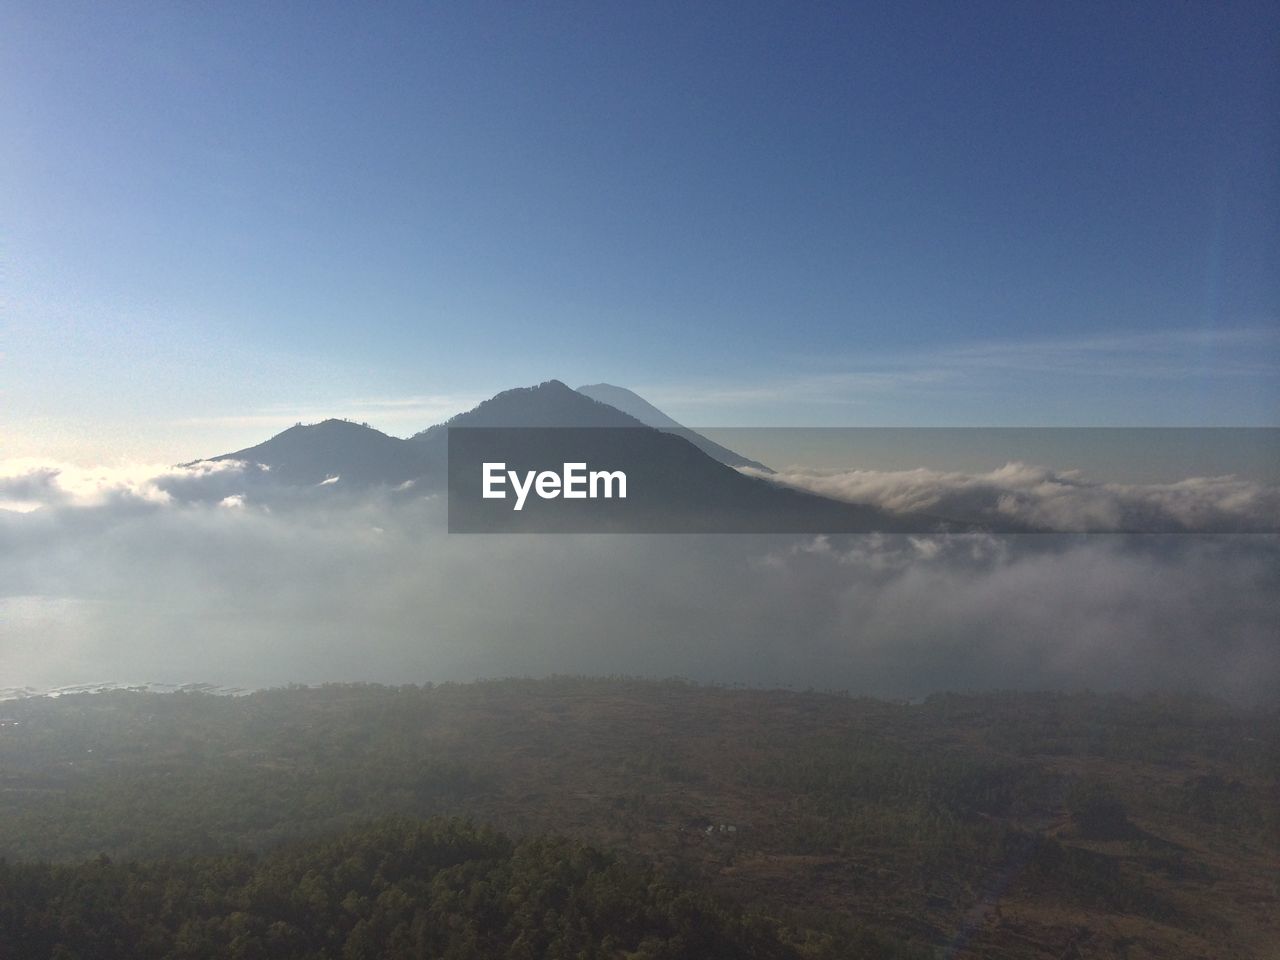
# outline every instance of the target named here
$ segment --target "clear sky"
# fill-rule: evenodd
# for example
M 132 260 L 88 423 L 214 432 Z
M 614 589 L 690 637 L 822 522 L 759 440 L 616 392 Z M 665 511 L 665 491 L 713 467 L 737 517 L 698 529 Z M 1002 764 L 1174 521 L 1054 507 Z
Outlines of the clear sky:
M 196 458 L 255 442 L 296 420 L 348 415 L 403 436 L 507 387 L 554 378 L 628 385 L 691 425 L 1280 424 L 1280 12 L 1274 3 L 400 3 L 82 3 L 8 1 L 0 7 L 0 324 L 0 456 Z

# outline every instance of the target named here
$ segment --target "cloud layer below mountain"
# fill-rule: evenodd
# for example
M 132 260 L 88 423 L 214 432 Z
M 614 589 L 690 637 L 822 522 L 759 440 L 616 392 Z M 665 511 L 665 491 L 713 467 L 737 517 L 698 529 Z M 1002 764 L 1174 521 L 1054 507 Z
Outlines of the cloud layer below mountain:
M 25 462 L 0 471 L 0 498 L 23 508 L 0 510 L 0 673 L 6 685 L 40 688 L 95 681 L 199 681 L 242 686 L 352 679 L 399 682 L 564 672 L 681 675 L 700 680 L 841 688 L 882 695 L 915 696 L 935 690 L 1004 688 L 1193 689 L 1253 701 L 1280 696 L 1280 539 L 1268 536 L 956 536 L 944 537 L 448 536 L 440 498 L 345 494 L 340 485 L 269 498 L 261 473 L 236 465 L 84 472 Z M 929 484 L 881 478 L 883 500 L 916 505 L 928 503 Z M 997 471 L 980 491 L 1032 490 L 1060 481 Z M 1036 510 L 1054 507 L 1054 496 L 1027 496 Z M 1217 510 L 1230 497 L 1211 487 Z M 965 484 L 954 482 L 947 496 L 965 495 Z
M 894 512 L 919 513 L 991 523 L 1017 522 L 1060 532 L 1108 531 L 1241 533 L 1276 530 L 1280 517 L 1280 488 L 1230 476 L 1198 477 L 1165 484 L 1123 484 L 1091 481 L 1076 471 L 1060 471 L 1012 461 L 997 470 L 976 474 L 930 470 L 817 472 L 789 470 L 767 475 L 745 470 L 786 485 L 836 499 L 877 506 Z

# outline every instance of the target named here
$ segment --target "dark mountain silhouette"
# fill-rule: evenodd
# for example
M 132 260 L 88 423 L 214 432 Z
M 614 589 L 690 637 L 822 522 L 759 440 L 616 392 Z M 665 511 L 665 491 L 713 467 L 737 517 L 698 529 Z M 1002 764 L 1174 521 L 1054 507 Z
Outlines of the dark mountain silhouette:
M 312 425 L 299 424 L 255 446 L 210 458 L 214 461 L 239 460 L 267 467 L 270 480 L 293 486 L 314 486 L 336 477 L 335 486 L 344 489 L 382 485 L 396 486 L 413 479 L 419 487 L 444 487 L 448 428 L 455 426 L 508 427 L 641 427 L 642 423 L 618 410 L 581 395 L 557 380 L 535 386 L 504 391 L 471 410 L 405 439 L 392 437 L 368 426 L 334 418 Z
M 684 426 L 631 390 L 607 383 L 599 383 L 577 387 L 577 392 L 622 411 L 651 427 L 682 437 L 714 459 L 733 467 L 748 467 L 767 472 L 772 472 L 769 468 L 759 462 L 745 457 L 707 438 Z
M 634 427 L 615 429 L 569 428 L 455 430 L 450 439 L 449 489 L 450 529 L 456 532 L 604 532 L 695 533 L 700 532 L 797 533 L 918 532 L 941 528 L 942 521 L 916 516 L 897 516 L 876 508 L 835 501 L 742 473 L 717 461 L 680 436 L 638 424 Z M 586 463 L 587 468 L 623 472 L 627 479 L 627 499 L 566 500 L 529 497 L 520 513 L 513 510 L 514 498 L 486 499 L 481 496 L 482 463 L 497 460 L 524 477 L 529 471 L 558 473 L 566 462 Z
M 918 517 L 900 518 L 878 509 L 842 503 L 742 474 L 702 449 L 683 432 L 656 429 L 630 414 L 552 380 L 536 386 L 505 391 L 469 411 L 424 431 L 407 441 L 431 449 L 431 463 L 448 462 L 451 428 L 456 442 L 462 439 L 463 465 L 455 461 L 449 477 L 451 518 L 455 529 L 589 531 L 605 529 L 644 530 L 654 532 L 736 531 L 763 532 L 807 532 L 920 531 L 927 522 Z M 628 477 L 628 498 L 602 501 L 539 500 L 517 515 L 507 501 L 482 499 L 479 480 L 481 462 L 501 458 L 511 470 L 559 470 L 565 462 L 586 462 L 594 468 L 623 471 Z
M 600 402 L 570 388 L 560 381 L 553 379 L 534 386 L 503 391 L 469 411 L 415 434 L 411 439 L 420 442 L 432 441 L 452 427 L 642 427 L 644 422 L 604 402 Z
M 608 404 L 628 414 L 649 426 L 661 429 L 681 428 L 682 425 L 639 395 L 629 389 L 606 383 L 599 383 L 577 387 L 577 392 L 603 403 Z
M 443 461 L 433 462 L 433 450 L 385 434 L 370 427 L 343 420 L 329 419 L 317 424 L 294 426 L 260 444 L 209 459 L 216 461 L 239 460 L 268 467 L 270 478 L 281 483 L 299 486 L 316 485 L 336 477 L 342 487 L 398 484 L 430 474 L 443 475 Z
M 659 532 L 793 532 L 797 533 L 914 532 L 937 528 L 942 522 L 924 517 L 897 516 L 875 508 L 835 501 L 740 473 L 706 452 L 682 433 L 650 427 L 631 415 L 552 380 L 533 387 L 508 390 L 455 417 L 407 439 L 391 437 L 369 427 L 341 420 L 295 426 L 260 444 L 211 459 L 245 461 L 265 466 L 270 482 L 294 486 L 318 486 L 336 477 L 333 488 L 396 487 L 413 480 L 414 491 L 450 489 L 451 520 L 456 506 L 460 529 L 512 529 L 513 519 L 527 529 L 570 530 L 626 529 Z M 622 470 L 628 477 L 628 498 L 605 501 L 540 500 L 513 518 L 509 502 L 480 499 L 480 459 L 464 462 L 465 476 L 449 471 L 450 428 L 478 428 L 487 430 L 454 430 L 453 437 L 467 440 L 462 452 L 473 454 L 496 436 L 502 441 L 497 456 L 514 469 L 560 469 L 564 462 L 587 462 L 593 469 Z

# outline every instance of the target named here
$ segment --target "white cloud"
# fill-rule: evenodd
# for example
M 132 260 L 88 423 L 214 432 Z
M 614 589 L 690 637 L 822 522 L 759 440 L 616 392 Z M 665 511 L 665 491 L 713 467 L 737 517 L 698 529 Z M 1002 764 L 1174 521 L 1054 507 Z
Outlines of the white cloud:
M 831 355 L 792 358 L 790 366 L 801 371 L 786 376 L 767 376 L 748 383 L 701 382 L 636 385 L 638 392 L 682 422 L 694 426 L 721 423 L 726 415 L 745 426 L 734 410 L 770 417 L 774 409 L 806 408 L 811 415 L 829 408 L 849 407 L 858 412 L 888 410 L 909 409 L 911 418 L 928 409 L 945 420 L 953 412 L 945 401 L 987 396 L 997 386 L 998 408 L 1006 408 L 1011 398 L 1022 397 L 1029 416 L 1044 418 L 1046 397 L 1019 395 L 1011 380 L 1043 386 L 1053 382 L 1066 409 L 1076 411 L 1077 422 L 1094 417 L 1087 404 L 1091 391 L 1129 390 L 1135 382 L 1144 384 L 1147 396 L 1184 394 L 1188 383 L 1213 382 L 1218 393 L 1228 390 L 1239 400 L 1248 396 L 1249 384 L 1269 383 L 1273 392 L 1280 375 L 1280 334 L 1274 325 L 1247 328 L 1103 334 L 1090 337 L 995 340 L 964 345 L 926 346 L 910 352 L 866 351 L 846 357 Z M 973 409 L 991 409 L 979 403 Z
M 244 475 L 246 464 L 236 461 L 203 462 L 186 466 L 133 463 L 87 467 L 73 464 L 55 463 L 28 458 L 0 460 L 0 501 L 17 502 L 29 510 L 45 506 L 91 507 L 103 505 L 113 500 L 122 499 L 152 504 L 166 504 L 172 501 L 174 492 L 209 480 Z
M 1280 527 L 1280 488 L 1230 476 L 1190 478 L 1166 484 L 1122 484 L 1090 481 L 1077 471 L 1060 471 L 1013 461 L 991 472 L 975 474 L 931 470 L 816 472 L 793 469 L 766 476 L 775 482 L 848 502 L 873 505 L 899 513 L 916 513 L 994 524 L 1014 522 L 1060 532 L 1111 531 L 1150 532 L 1250 532 Z M 746 467 L 743 472 L 764 476 Z
M 133 497 L 137 475 L 77 502 L 59 493 L 44 510 L 0 516 L 0 674 L 11 687 L 146 680 L 243 686 L 350 679 L 402 682 L 561 672 L 685 675 L 696 679 L 841 687 L 874 694 L 913 695 L 940 689 L 1007 688 L 1194 689 L 1251 699 L 1279 697 L 1280 541 L 1274 537 L 846 536 L 842 537 L 448 536 L 440 499 L 310 493 L 263 509 L 250 475 L 229 466 L 204 479 L 168 467 L 152 483 L 180 482 L 168 501 Z M 1025 489 L 1041 482 L 1034 472 L 1008 471 L 997 482 Z M 46 491 L 64 474 L 26 470 L 16 475 Z

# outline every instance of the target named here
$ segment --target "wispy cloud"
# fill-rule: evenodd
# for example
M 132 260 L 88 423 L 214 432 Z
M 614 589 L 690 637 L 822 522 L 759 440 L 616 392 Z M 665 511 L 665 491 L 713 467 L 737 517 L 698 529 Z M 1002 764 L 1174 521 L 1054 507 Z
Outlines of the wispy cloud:
M 771 377 L 747 384 L 716 382 L 640 385 L 637 389 L 658 406 L 669 406 L 688 417 L 687 411 L 725 412 L 765 405 L 866 405 L 894 399 L 947 398 L 1007 385 L 1013 379 L 1052 381 L 1073 386 L 1083 393 L 1101 381 L 1178 385 L 1205 378 L 1213 382 L 1280 381 L 1280 330 L 1271 326 L 1219 330 L 1174 330 L 1158 333 L 1117 333 L 1087 337 L 996 340 L 902 352 L 860 353 L 856 355 L 792 358 L 808 370 L 795 375 Z
M 642 395 L 659 405 L 668 404 L 673 406 L 698 405 L 731 407 L 751 404 L 780 402 L 855 403 L 871 398 L 894 394 L 903 390 L 943 384 L 955 378 L 943 369 L 920 368 L 896 370 L 861 370 L 833 373 L 821 373 L 744 385 L 690 385 L 640 387 Z
M 992 341 L 938 351 L 931 358 L 944 369 L 1070 374 L 1097 377 L 1185 378 L 1211 368 L 1215 376 L 1280 376 L 1280 331 L 1268 328 L 1242 328 L 1229 330 L 1176 330 L 1156 333 L 1101 335 L 1087 338 Z

